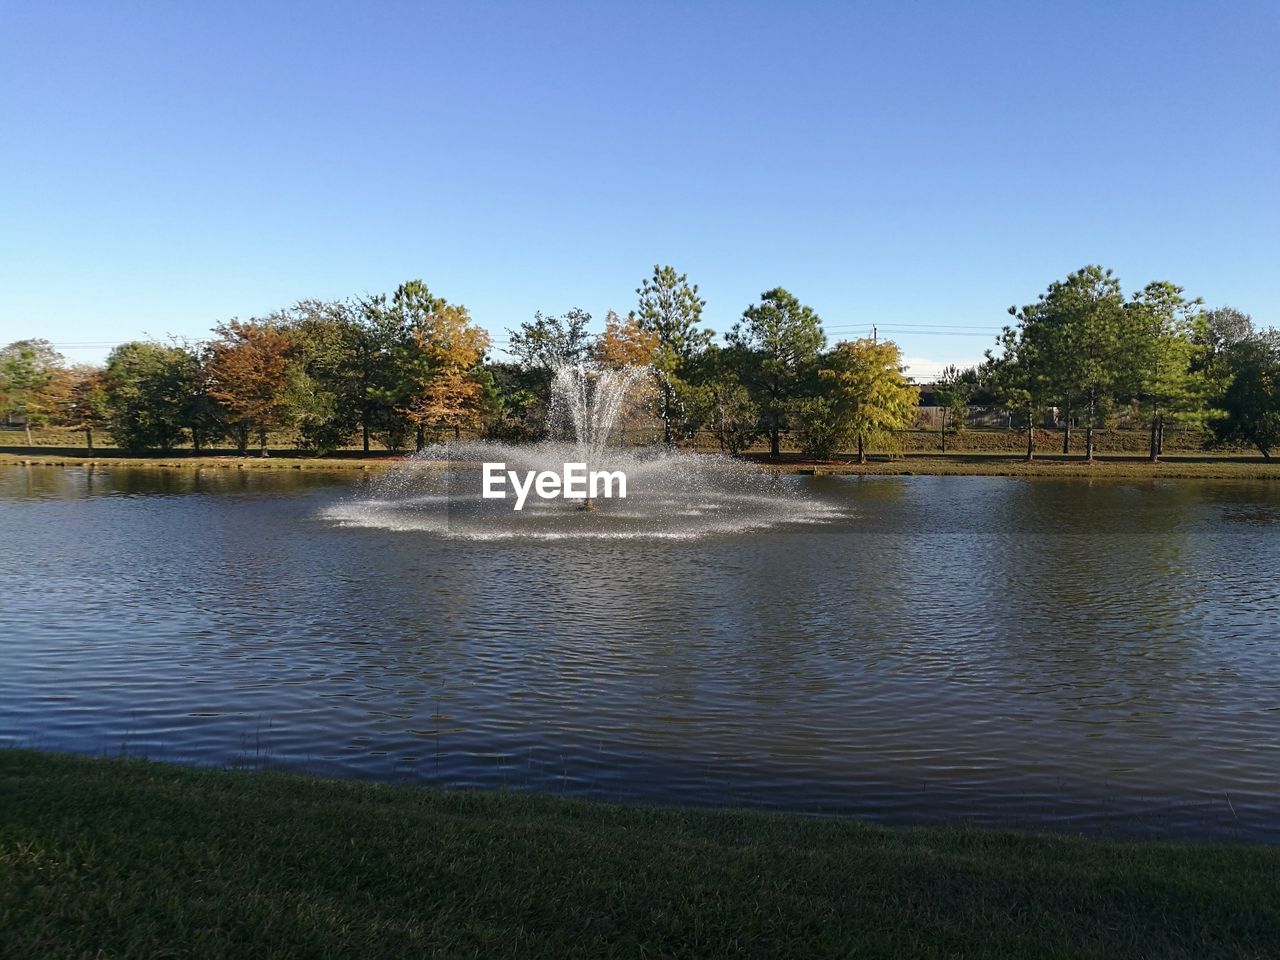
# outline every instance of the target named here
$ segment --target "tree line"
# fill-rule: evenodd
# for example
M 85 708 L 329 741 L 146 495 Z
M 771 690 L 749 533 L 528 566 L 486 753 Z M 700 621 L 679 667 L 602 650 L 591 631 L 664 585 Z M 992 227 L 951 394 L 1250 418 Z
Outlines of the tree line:
M 1250 316 L 1230 307 L 1205 310 L 1200 299 L 1187 299 L 1182 288 L 1166 281 L 1152 282 L 1125 298 L 1119 279 L 1110 270 L 1091 264 L 1054 283 L 1033 303 L 1008 309 L 1015 321 L 1007 326 L 976 376 L 1026 428 L 1028 460 L 1035 456 L 1035 426 L 1049 406 L 1063 424 L 1063 452 L 1068 453 L 1073 425 L 1085 431 L 1085 459 L 1095 459 L 1095 429 L 1120 416 L 1148 427 L 1150 460 L 1161 456 L 1167 426 L 1206 430 L 1206 442 L 1251 444 L 1268 460 L 1280 439 L 1280 331 L 1256 329 Z
M 624 316 L 609 311 L 600 334 L 590 334 L 591 315 L 577 308 L 561 315 L 537 314 L 508 333 L 508 361 L 495 358 L 488 335 L 462 306 L 435 295 L 421 279 L 404 283 L 392 293 L 334 302 L 306 300 L 265 317 L 219 323 L 202 344 L 133 342 L 113 348 L 104 366 L 68 365 L 46 341 L 24 340 L 0 349 L 0 414 L 32 428 L 49 423 L 84 431 L 88 447 L 100 431 L 124 449 L 167 451 L 187 442 L 197 451 L 229 441 L 243 454 L 253 446 L 265 455 L 269 436 L 289 435 L 300 448 L 327 453 L 358 439 L 366 452 L 375 442 L 395 452 L 461 433 L 521 442 L 545 437 L 553 369 L 566 362 L 602 369 L 644 364 L 654 371 L 647 401 L 668 446 L 708 431 L 723 449 L 736 455 L 763 440 L 777 457 L 787 435 L 809 456 L 822 459 L 854 447 L 859 455 L 913 425 L 920 392 L 906 377 L 895 343 L 866 337 L 829 346 L 818 314 L 783 287 L 767 290 L 744 311 L 719 344 L 701 319 L 705 304 L 696 285 L 670 266 L 656 266 L 636 289 L 636 306 Z M 1033 304 L 1011 310 L 1014 319 L 978 368 L 946 370 L 933 391 L 944 412 L 941 442 L 963 426 L 967 404 L 982 399 L 1010 410 L 1028 433 L 1028 456 L 1034 456 L 1035 427 L 1053 407 L 1064 424 L 1064 452 L 1074 423 L 1086 433 L 1086 457 L 1094 457 L 1094 429 L 1121 414 L 1150 426 L 1152 458 L 1158 457 L 1167 425 L 1202 429 L 1219 442 L 1248 442 L 1267 456 L 1280 439 L 1280 337 L 1231 308 L 1205 310 L 1170 282 L 1151 283 L 1126 300 L 1113 273 L 1091 265 L 1054 284 Z

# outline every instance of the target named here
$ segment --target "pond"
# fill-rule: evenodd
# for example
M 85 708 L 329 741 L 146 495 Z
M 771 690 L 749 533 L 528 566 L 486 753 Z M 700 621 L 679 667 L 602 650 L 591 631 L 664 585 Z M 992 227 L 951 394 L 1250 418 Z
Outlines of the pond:
M 460 787 L 527 789 L 614 800 L 769 807 L 898 823 L 960 822 L 1109 833 L 1280 841 L 1280 485 L 1264 482 L 1128 482 L 962 477 L 782 477 L 776 495 L 823 506 L 820 523 L 809 517 L 688 538 L 449 538 L 429 529 L 350 522 L 373 482 L 360 472 L 0 467 L 0 745 L 148 757 L 195 764 L 283 766 L 334 775 Z

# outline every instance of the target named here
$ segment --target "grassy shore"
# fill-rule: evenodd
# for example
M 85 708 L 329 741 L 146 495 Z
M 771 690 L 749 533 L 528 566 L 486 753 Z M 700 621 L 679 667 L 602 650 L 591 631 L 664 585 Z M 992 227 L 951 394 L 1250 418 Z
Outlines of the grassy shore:
M 814 461 L 785 457 L 775 464 L 765 458 L 752 458 L 763 468 L 805 474 L 859 475 L 993 476 L 1112 479 L 1221 479 L 1280 480 L 1280 461 L 1266 461 L 1259 458 L 1216 456 L 1168 456 L 1157 462 L 1130 457 L 1103 456 L 1090 463 L 1079 457 L 1057 455 L 1039 456 L 1034 460 L 1000 454 L 908 454 L 894 458 L 875 458 L 862 465 L 852 460 Z
M 9 451 L 0 451 L 0 465 L 153 468 L 191 470 L 241 469 L 262 470 L 306 469 L 311 470 L 373 470 L 384 469 L 404 460 L 404 455 L 378 454 L 367 456 L 345 454 L 338 456 L 303 456 L 294 451 L 274 452 L 269 457 L 225 455 L 195 455 L 184 451 L 152 456 L 128 456 L 107 452 L 30 449 L 16 452 L 11 447 Z
M 735 957 L 1270 957 L 1280 950 L 1280 850 L 1273 847 L 1112 841 L 960 829 L 885 829 L 854 822 L 766 814 L 597 804 L 508 792 L 451 792 L 271 774 L 188 769 L 134 760 L 86 759 L 28 751 L 0 751 L 0 955 L 16 957 L 390 957 L 394 956 Z
M 971 453 L 941 454 L 911 453 L 894 458 L 876 457 L 861 465 L 849 459 L 812 461 L 786 454 L 776 462 L 761 454 L 746 458 L 763 469 L 789 473 L 893 475 L 1056 477 L 1135 479 L 1280 479 L 1280 462 L 1240 456 L 1171 455 L 1154 464 L 1142 458 L 1108 455 L 1088 464 L 1076 456 L 1046 455 L 1031 461 L 1004 453 Z M 352 453 L 323 457 L 298 455 L 296 451 L 277 451 L 268 457 L 223 455 L 198 456 L 183 452 L 147 457 L 118 456 L 111 453 L 34 448 L 18 451 L 0 451 L 0 465 L 121 467 L 200 470 L 383 470 L 403 461 L 403 455 L 379 454 L 367 456 Z

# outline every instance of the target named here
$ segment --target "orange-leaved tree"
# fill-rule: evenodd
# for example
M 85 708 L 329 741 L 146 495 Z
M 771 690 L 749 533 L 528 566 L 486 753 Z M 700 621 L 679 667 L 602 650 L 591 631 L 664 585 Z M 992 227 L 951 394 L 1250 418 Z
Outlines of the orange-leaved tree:
M 486 392 L 479 368 L 489 344 L 488 333 L 472 324 L 466 307 L 438 300 L 418 318 L 411 330 L 418 357 L 409 401 L 402 412 L 415 425 L 419 449 L 423 444 L 427 430 L 451 429 L 457 437 L 463 429 L 476 428 L 485 409 Z
M 615 311 L 610 310 L 606 316 L 605 329 L 595 340 L 590 349 L 591 358 L 596 365 L 604 369 L 620 369 L 627 366 L 646 366 L 651 364 L 659 345 L 658 334 L 640 327 L 633 312 L 624 319 L 620 319 Z
M 250 437 L 257 436 L 261 456 L 266 456 L 268 435 L 273 430 L 285 429 L 291 425 L 291 409 L 288 401 L 289 365 L 294 353 L 294 344 L 287 332 L 272 324 L 256 321 L 232 321 L 214 327 L 218 337 L 208 345 L 206 353 L 206 371 L 208 379 L 208 393 L 220 406 L 224 420 L 241 454 L 246 451 Z

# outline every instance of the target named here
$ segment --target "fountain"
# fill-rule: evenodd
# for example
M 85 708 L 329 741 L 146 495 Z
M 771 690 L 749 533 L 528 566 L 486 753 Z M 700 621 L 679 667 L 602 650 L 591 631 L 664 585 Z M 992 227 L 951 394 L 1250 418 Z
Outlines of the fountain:
M 803 492 L 795 477 L 781 476 L 721 454 L 613 444 L 653 374 L 647 366 L 598 371 L 564 363 L 553 370 L 546 441 L 514 445 L 482 440 L 452 441 L 431 446 L 373 480 L 367 493 L 327 509 L 327 518 L 342 525 L 428 533 L 459 539 L 687 539 L 790 524 L 823 523 L 842 514 L 832 505 Z M 626 477 L 626 497 L 608 498 L 547 499 L 529 496 L 516 511 L 511 501 L 485 493 L 485 477 L 495 475 L 495 463 L 517 474 L 560 474 L 569 464 L 584 464 L 587 472 L 620 473 Z

